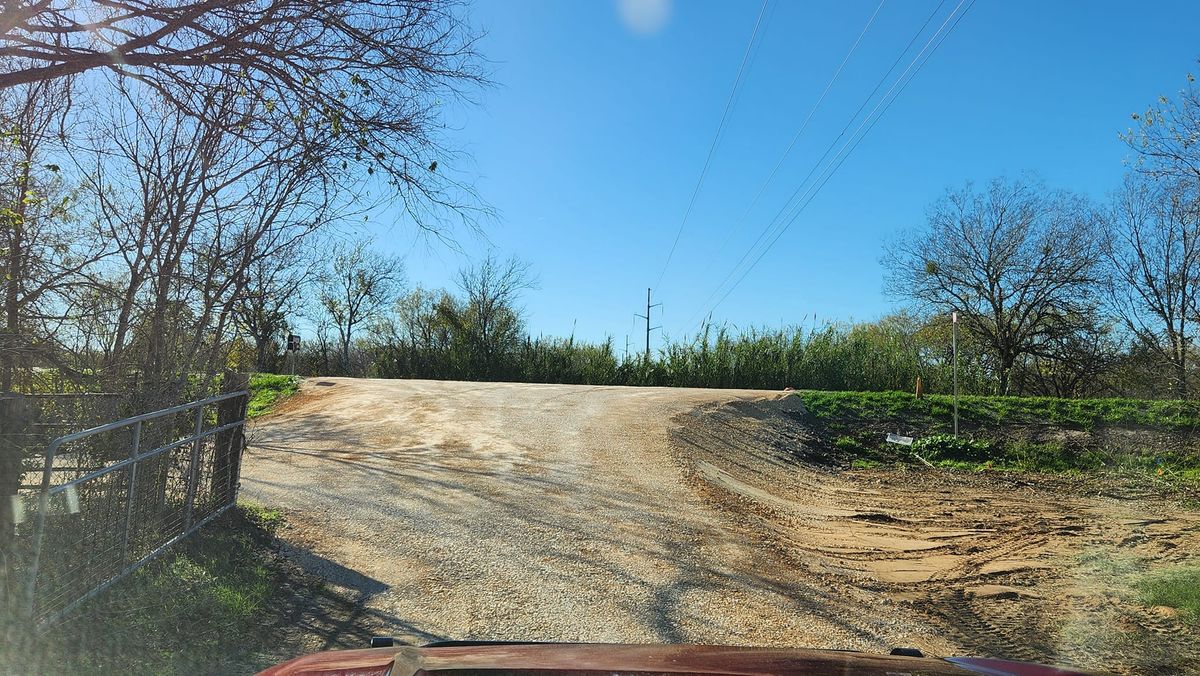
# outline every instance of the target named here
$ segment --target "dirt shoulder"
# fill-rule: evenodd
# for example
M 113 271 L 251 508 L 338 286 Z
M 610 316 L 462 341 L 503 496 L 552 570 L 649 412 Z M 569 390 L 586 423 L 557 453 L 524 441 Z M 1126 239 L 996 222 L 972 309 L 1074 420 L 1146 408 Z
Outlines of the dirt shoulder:
M 1122 647 L 1095 648 L 1121 622 L 1164 636 L 1156 665 L 1169 666 L 1194 650 L 1195 636 L 1175 619 L 1139 610 L 1118 593 L 1106 594 L 1089 570 L 1130 559 L 1170 562 L 1198 552 L 1200 516 L 1152 500 L 1126 501 L 1074 495 L 1035 481 L 938 473 L 836 470 L 822 462 L 810 433 L 797 418 L 768 403 L 778 392 L 327 379 L 307 382 L 301 392 L 252 427 L 242 489 L 250 499 L 286 510 L 290 526 L 283 534 L 290 561 L 324 580 L 345 611 L 336 621 L 314 615 L 301 621 L 323 627 L 310 643 L 314 648 L 362 645 L 370 634 L 391 634 L 413 642 L 436 638 L 571 641 L 690 642 L 882 650 L 908 644 L 935 654 L 979 654 L 1066 661 L 1092 667 Z
M 1149 608 L 1139 603 L 1133 586 L 1144 572 L 1200 561 L 1200 513 L 1183 508 L 1168 495 L 1130 491 L 1124 483 L 1046 475 L 956 472 L 908 467 L 846 471 L 844 459 L 813 451 L 821 446 L 803 416 L 782 413 L 753 402 L 699 407 L 675 420 L 676 457 L 691 483 L 713 509 L 736 515 L 797 578 L 839 589 L 831 610 L 847 617 L 886 616 L 916 618 L 934 629 L 925 636 L 903 636 L 896 639 L 939 654 L 966 653 L 1069 664 L 1093 669 L 1163 673 L 1183 672 L 1200 662 L 1196 633 L 1168 608 Z

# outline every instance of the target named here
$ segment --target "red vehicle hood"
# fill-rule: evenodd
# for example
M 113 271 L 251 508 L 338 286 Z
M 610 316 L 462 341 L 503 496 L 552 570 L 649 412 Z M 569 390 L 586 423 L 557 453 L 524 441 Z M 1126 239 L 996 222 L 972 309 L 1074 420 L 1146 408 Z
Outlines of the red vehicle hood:
M 440 647 L 397 647 L 323 652 L 301 657 L 264 670 L 259 676 L 410 676 L 421 674 L 452 676 L 486 673 L 492 676 L 591 676 L 617 673 L 644 676 L 663 676 L 679 674 L 749 675 L 876 674 L 883 676 L 917 675 L 940 676 L 979 674 L 1035 676 L 1067 675 L 1081 673 L 1037 665 L 978 658 L 955 658 L 945 659 L 878 655 L 846 651 L 678 645 L 541 644 L 502 644 Z

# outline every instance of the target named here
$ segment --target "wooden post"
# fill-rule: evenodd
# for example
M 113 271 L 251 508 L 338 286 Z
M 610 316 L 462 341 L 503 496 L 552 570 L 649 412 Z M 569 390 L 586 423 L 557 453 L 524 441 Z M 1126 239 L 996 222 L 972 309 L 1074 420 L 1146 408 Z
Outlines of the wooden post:
M 13 496 L 17 495 L 22 474 L 24 453 L 33 420 L 33 411 L 26 398 L 18 394 L 0 394 L 0 554 L 7 555 L 10 550 L 14 531 Z
M 211 494 L 223 504 L 235 498 L 240 475 L 240 462 L 243 449 L 245 445 L 244 427 L 240 426 L 217 434 L 215 439 L 214 462 L 211 484 Z M 249 397 L 243 396 L 224 400 L 218 404 L 217 425 L 221 426 L 245 419 Z M 222 379 L 222 391 L 226 393 L 247 390 L 249 385 L 248 374 L 226 371 Z
M 23 630 L 28 623 L 22 621 L 26 586 L 24 578 L 18 571 L 16 556 L 14 500 L 19 493 L 24 457 L 34 419 L 34 410 L 26 398 L 18 394 L 0 394 L 0 638 L 14 651 L 26 637 Z
M 959 421 L 958 398 L 959 396 L 957 346 L 958 324 L 958 313 L 956 311 L 952 313 L 952 349 L 953 371 L 953 434 L 955 439 L 958 439 L 959 427 Z

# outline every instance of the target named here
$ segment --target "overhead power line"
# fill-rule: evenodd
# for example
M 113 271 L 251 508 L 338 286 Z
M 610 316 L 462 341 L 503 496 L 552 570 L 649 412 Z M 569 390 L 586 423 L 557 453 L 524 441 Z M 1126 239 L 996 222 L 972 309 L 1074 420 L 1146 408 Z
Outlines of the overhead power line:
M 821 171 L 815 183 L 808 183 L 868 102 L 894 68 L 895 64 L 871 93 L 793 192 L 791 197 L 769 222 L 752 245 L 704 303 L 696 316 L 710 313 L 724 301 L 782 236 L 850 155 L 953 31 L 974 4 L 973 0 L 960 12 L 967 0 L 960 1 L 871 111 L 867 115 L 830 161 Z M 708 303 L 736 273 L 741 265 L 753 254 L 755 249 L 773 231 L 769 241 L 737 279 L 711 307 Z M 901 54 L 901 58 L 912 45 L 912 40 Z M 914 38 L 924 31 L 924 24 Z M 801 194 L 807 184 L 809 189 Z
M 765 180 L 760 186 L 749 204 L 728 232 L 721 245 L 714 250 L 717 254 L 725 249 L 733 235 L 749 215 L 773 180 L 800 138 L 808 127 L 815 114 L 822 104 L 832 87 L 838 80 L 846 65 L 875 21 L 886 0 L 881 0 L 825 86 L 822 92 L 807 114 L 803 122 L 792 137 L 788 145 Z
M 723 134 L 724 127 L 732 109 L 738 89 L 744 73 L 769 0 L 764 0 L 759 12 L 751 35 L 747 45 L 731 90 L 699 176 L 659 277 L 654 285 L 658 287 L 668 268 L 679 241 L 702 186 L 716 149 Z
M 688 320 L 689 325 L 697 316 L 704 314 L 706 310 L 711 313 L 709 305 L 721 292 L 725 286 L 768 235 L 817 169 L 849 129 L 862 111 L 866 107 L 925 30 L 934 17 L 939 13 L 947 0 L 942 0 L 928 16 L 893 62 L 889 68 L 877 82 L 872 90 L 863 100 L 859 107 L 849 118 L 837 136 L 829 145 L 788 199 L 762 230 L 747 250 L 700 306 L 700 310 Z M 945 20 L 935 35 L 946 25 Z

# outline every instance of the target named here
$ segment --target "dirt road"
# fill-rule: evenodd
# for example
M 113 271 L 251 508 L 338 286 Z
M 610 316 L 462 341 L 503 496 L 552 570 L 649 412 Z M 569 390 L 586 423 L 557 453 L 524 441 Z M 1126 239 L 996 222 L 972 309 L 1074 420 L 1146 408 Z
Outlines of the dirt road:
M 1195 655 L 1196 635 L 1171 614 L 1140 609 L 1120 588 L 1130 565 L 1186 560 L 1200 551 L 1200 516 L 1149 497 L 1089 496 L 1064 485 L 924 472 L 846 471 L 815 457 L 817 445 L 799 415 L 778 412 L 777 392 L 326 379 L 307 382 L 299 395 L 252 428 L 242 495 L 288 511 L 288 557 L 329 581 L 343 601 L 339 616 L 304 619 L 342 637 L 310 646 L 352 645 L 371 632 L 417 641 L 435 638 L 754 644 L 882 650 L 903 644 L 938 654 L 972 653 L 1122 668 L 1119 656 L 1133 647 L 1155 667 L 1172 668 Z M 1148 636 L 1160 646 L 1148 652 L 1139 645 Z

